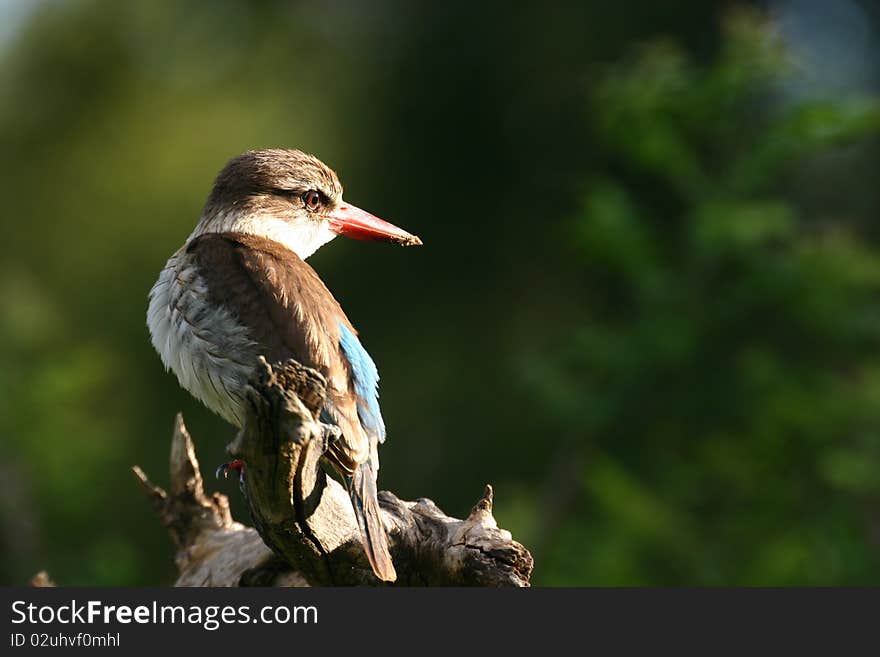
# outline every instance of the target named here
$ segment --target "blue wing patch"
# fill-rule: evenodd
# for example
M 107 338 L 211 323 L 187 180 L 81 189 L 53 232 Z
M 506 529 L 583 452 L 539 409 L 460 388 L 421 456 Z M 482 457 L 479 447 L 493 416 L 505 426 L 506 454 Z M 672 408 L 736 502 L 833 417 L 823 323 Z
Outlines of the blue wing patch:
M 380 442 L 384 442 L 386 431 L 379 405 L 378 396 L 378 388 L 379 376 L 377 368 L 373 360 L 355 335 L 344 325 L 340 322 L 340 345 L 346 358 L 349 363 L 357 399 L 358 416 L 363 427 L 370 433 L 377 435 Z

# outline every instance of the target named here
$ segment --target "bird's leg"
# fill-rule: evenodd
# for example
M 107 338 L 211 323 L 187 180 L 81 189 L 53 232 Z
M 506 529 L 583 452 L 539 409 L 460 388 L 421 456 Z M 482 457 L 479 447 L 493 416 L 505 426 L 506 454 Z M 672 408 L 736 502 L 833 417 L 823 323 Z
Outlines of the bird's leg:
M 319 425 L 321 429 L 322 437 L 325 451 L 331 445 L 342 436 L 342 432 L 338 425 L 321 422 Z
M 216 470 L 215 475 L 218 479 L 222 477 L 224 479 L 228 478 L 229 471 L 232 470 L 238 472 L 239 479 L 239 483 L 243 483 L 245 469 L 246 465 L 244 461 L 240 459 L 232 459 L 234 460 L 221 464 Z
M 244 429 L 240 428 L 233 439 L 226 447 L 226 451 L 233 459 L 218 466 L 215 472 L 216 478 L 228 479 L 230 469 L 238 472 L 239 485 L 242 485 L 244 480 L 245 461 L 237 457 L 242 453 L 242 449 L 244 438 Z

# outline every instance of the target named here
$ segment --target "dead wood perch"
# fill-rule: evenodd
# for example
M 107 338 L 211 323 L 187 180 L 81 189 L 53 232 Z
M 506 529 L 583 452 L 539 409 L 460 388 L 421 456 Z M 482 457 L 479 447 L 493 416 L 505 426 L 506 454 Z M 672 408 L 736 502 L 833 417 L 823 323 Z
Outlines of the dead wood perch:
M 270 366 L 263 360 L 248 391 L 249 413 L 245 425 L 227 449 L 231 456 L 247 463 L 241 487 L 256 529 L 233 521 L 226 496 L 216 493 L 207 497 L 191 437 L 178 416 L 172 440 L 170 494 L 155 486 L 136 465 L 134 470 L 176 544 L 180 586 L 301 585 L 378 585 L 364 554 L 348 494 L 336 480 L 328 476 L 319 463 L 328 439 L 317 417 L 324 400 L 324 379 L 316 372 L 291 361 Z M 400 585 L 429 585 L 527 586 L 533 563 L 530 553 L 497 525 L 492 513 L 492 488 L 488 485 L 483 496 L 465 520 L 448 517 L 428 498 L 407 502 L 384 490 L 379 498 Z

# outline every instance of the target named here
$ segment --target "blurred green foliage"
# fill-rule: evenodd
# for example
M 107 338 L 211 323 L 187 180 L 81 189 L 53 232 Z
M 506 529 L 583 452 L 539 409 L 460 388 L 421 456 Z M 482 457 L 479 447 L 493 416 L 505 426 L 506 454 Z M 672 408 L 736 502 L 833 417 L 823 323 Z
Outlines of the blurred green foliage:
M 612 159 L 641 180 L 638 186 L 604 174 L 586 183 L 581 208 L 572 221 L 571 236 L 581 260 L 584 293 L 576 321 L 560 353 L 536 379 L 561 432 L 576 426 L 588 439 L 573 439 L 568 457 L 576 463 L 570 508 L 548 550 L 546 582 L 560 584 L 576 581 L 613 584 L 853 584 L 878 581 L 878 547 L 871 535 L 880 496 L 880 252 L 845 221 L 819 222 L 780 193 L 779 182 L 797 161 L 878 132 L 880 107 L 876 102 L 833 100 L 773 103 L 773 89 L 790 70 L 773 28 L 750 13 L 730 15 L 720 55 L 709 66 L 699 66 L 673 45 L 655 44 L 609 74 L 594 95 L 590 113 Z M 641 193 L 648 179 L 652 195 Z
M 335 241 L 311 260 L 354 321 L 382 372 L 382 405 L 390 436 L 382 452 L 381 484 L 406 498 L 429 496 L 450 514 L 463 515 L 489 480 L 496 485 L 496 517 L 536 554 L 535 584 L 880 584 L 880 329 L 880 260 L 876 186 L 878 110 L 875 100 L 792 95 L 785 86 L 800 73 L 767 22 L 741 11 L 720 21 L 712 3 L 696 0 L 660 7 L 584 2 L 543 10 L 536 30 L 535 7 L 464 3 L 340 2 L 322 6 L 277 1 L 140 3 L 83 0 L 41 4 L 0 59 L 0 190 L 3 200 L 4 257 L 0 265 L 0 432 L 5 462 L 0 474 L 0 582 L 21 583 L 42 567 L 63 584 L 158 584 L 174 580 L 170 543 L 127 470 L 135 462 L 163 484 L 173 413 L 183 409 L 206 473 L 222 460 L 232 430 L 183 393 L 152 351 L 144 324 L 147 293 L 161 267 L 193 227 L 214 174 L 229 157 L 253 147 L 292 146 L 313 152 L 339 170 L 350 200 L 424 237 L 419 251 Z M 236 485 L 217 481 L 215 487 L 238 501 Z

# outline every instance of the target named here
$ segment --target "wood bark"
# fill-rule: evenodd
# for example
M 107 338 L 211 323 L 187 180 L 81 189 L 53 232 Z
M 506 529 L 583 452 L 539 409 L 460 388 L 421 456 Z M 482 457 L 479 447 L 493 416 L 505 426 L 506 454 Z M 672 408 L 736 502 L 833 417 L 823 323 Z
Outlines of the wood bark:
M 333 435 L 318 419 L 325 395 L 324 377 L 294 361 L 269 365 L 263 359 L 248 389 L 249 412 L 245 424 L 227 450 L 232 458 L 246 462 L 239 482 L 254 525 L 250 528 L 232 519 L 227 496 L 217 493 L 207 496 L 192 440 L 178 414 L 172 438 L 170 488 L 168 492 L 151 483 L 139 467 L 132 468 L 175 543 L 179 586 L 238 586 L 381 585 L 366 560 L 348 492 L 322 468 L 322 456 Z M 528 586 L 533 563 L 530 552 L 497 525 L 492 513 L 493 491 L 489 485 L 466 519 L 449 518 L 428 498 L 405 502 L 386 490 L 378 494 L 398 579 L 395 585 Z

